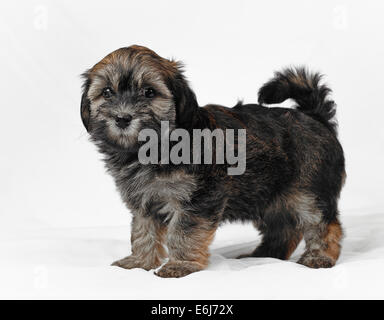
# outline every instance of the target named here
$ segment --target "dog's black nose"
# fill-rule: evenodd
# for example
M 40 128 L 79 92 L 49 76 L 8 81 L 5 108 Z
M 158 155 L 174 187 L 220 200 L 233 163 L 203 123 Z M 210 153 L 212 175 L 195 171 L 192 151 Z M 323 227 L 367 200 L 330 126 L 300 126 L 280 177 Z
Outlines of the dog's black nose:
M 115 120 L 116 124 L 118 127 L 123 129 L 127 127 L 130 123 L 132 119 L 132 116 L 128 115 L 127 115 L 123 117 L 116 117 Z

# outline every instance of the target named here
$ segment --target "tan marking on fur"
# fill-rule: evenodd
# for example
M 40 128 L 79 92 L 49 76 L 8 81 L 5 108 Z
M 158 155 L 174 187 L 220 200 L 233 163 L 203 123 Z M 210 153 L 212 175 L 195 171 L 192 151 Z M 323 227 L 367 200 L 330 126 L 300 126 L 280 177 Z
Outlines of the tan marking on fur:
M 187 264 L 193 263 L 194 267 L 199 266 L 201 270 L 206 267 L 208 264 L 210 254 L 209 251 L 209 246 L 213 239 L 217 228 L 217 223 L 213 223 L 205 219 L 196 217 L 185 217 L 182 213 L 173 217 L 168 227 L 167 244 L 170 259 L 170 263 L 175 262 L 183 262 Z M 193 222 L 197 224 L 186 231 L 184 228 L 182 219 L 193 219 Z
M 339 222 L 335 221 L 327 225 L 322 223 L 308 230 L 306 230 L 304 235 L 306 242 L 306 250 L 298 262 L 299 263 L 312 268 L 328 268 L 334 266 L 340 254 L 341 247 L 340 243 L 342 239 L 342 229 Z
M 113 52 L 109 54 L 94 66 L 91 70 L 91 75 L 105 69 L 107 65 L 122 64 L 123 66 L 144 65 L 148 66 L 151 68 L 162 73 L 163 75 L 171 77 L 176 74 L 180 66 L 177 62 L 173 61 L 163 58 L 158 55 L 153 51 L 145 47 L 141 46 L 134 45 L 132 46 L 118 49 Z
M 199 236 L 201 243 L 200 241 L 200 246 L 196 248 L 193 248 L 193 250 L 197 250 L 196 251 L 195 255 L 198 257 L 195 261 L 199 263 L 201 265 L 205 267 L 209 264 L 208 263 L 210 255 L 209 250 L 209 246 L 212 242 L 214 238 L 216 230 L 217 229 L 212 229 L 214 230 L 207 230 L 202 232 L 202 235 Z
M 342 238 L 342 230 L 340 224 L 337 222 L 333 222 L 327 226 L 323 240 L 325 244 L 325 249 L 323 250 L 324 254 L 331 258 L 335 261 L 337 260 L 340 254 L 341 247 L 340 242 Z
M 193 235 L 189 234 L 183 241 L 183 245 L 178 248 L 168 245 L 170 257 L 170 260 L 155 274 L 161 277 L 167 278 L 171 277 L 176 278 L 183 277 L 192 273 L 200 271 L 207 267 L 210 255 L 209 250 L 209 246 L 213 239 L 215 234 L 216 228 L 209 230 L 205 230 L 202 228 L 197 230 Z
M 210 124 L 213 128 L 217 128 L 217 125 L 216 120 L 213 114 L 208 110 L 207 111 L 207 112 Z
M 289 82 L 291 82 L 295 84 L 300 87 L 304 88 L 308 87 L 308 86 L 312 88 L 313 86 L 313 82 L 312 84 L 311 78 L 307 79 L 303 78 L 301 75 L 297 74 L 293 74 L 288 77 L 289 78 Z M 286 84 L 289 86 L 289 83 Z
M 167 244 L 169 251 L 170 258 L 176 260 L 189 261 L 193 261 L 197 262 L 203 266 L 207 266 L 208 264 L 210 254 L 209 251 L 209 246 L 213 239 L 216 231 L 216 227 L 212 228 L 207 222 L 202 219 L 198 219 L 199 226 L 194 229 L 191 233 L 186 234 L 182 230 L 178 230 L 173 234 L 168 236 L 168 242 Z
M 166 226 L 165 226 L 162 225 L 157 228 L 156 229 L 156 233 L 155 250 L 157 253 L 158 263 L 161 264 L 163 259 L 164 259 L 167 257 L 167 253 L 165 248 L 164 245 L 167 229 Z
M 296 77 L 290 77 L 290 81 L 299 87 L 307 87 L 308 85 L 309 84 L 300 77 L 294 76 Z
M 108 55 L 99 62 L 90 70 L 89 75 L 91 81 L 91 85 L 87 96 L 92 100 L 96 98 L 107 84 L 109 80 L 112 84 L 113 89 L 117 91 L 121 74 L 119 70 L 134 70 L 134 80 L 140 85 L 146 81 L 156 85 L 156 89 L 162 92 L 165 97 L 166 102 L 173 97 L 167 87 L 163 82 L 165 77 L 173 77 L 178 71 L 178 63 L 163 58 L 147 48 L 136 46 L 131 47 L 118 49 Z

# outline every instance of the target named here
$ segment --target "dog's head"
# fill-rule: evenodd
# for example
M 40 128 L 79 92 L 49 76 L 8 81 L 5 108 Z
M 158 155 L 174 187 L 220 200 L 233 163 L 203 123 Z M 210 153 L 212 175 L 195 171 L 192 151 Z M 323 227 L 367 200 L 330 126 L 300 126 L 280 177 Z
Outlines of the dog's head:
M 170 128 L 188 128 L 198 107 L 195 96 L 182 74 L 181 65 L 177 62 L 162 58 L 150 49 L 137 45 L 116 50 L 108 55 L 89 70 L 83 74 L 84 80 L 81 104 L 81 115 L 84 126 L 94 139 L 104 141 L 117 147 L 126 148 L 133 147 L 137 142 L 138 135 L 141 129 L 148 128 L 154 129 L 159 132 L 161 121 L 169 121 Z

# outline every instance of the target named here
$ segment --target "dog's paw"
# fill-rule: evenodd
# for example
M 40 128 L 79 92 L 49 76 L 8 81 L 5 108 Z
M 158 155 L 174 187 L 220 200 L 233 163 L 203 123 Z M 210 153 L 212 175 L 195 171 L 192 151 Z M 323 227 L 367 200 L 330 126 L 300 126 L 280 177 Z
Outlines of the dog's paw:
M 330 268 L 334 266 L 335 264 L 335 260 L 325 255 L 319 254 L 308 253 L 304 253 L 304 255 L 299 259 L 298 263 L 311 268 Z
M 145 259 L 131 255 L 124 258 L 116 261 L 111 264 L 113 266 L 117 266 L 126 269 L 140 268 L 144 269 L 148 271 L 149 270 L 158 268 L 161 264 L 160 262 L 153 262 L 145 261 Z
M 185 261 L 171 261 L 167 263 L 157 272 L 155 272 L 156 275 L 160 277 L 167 278 L 178 278 L 186 276 L 192 273 L 200 271 L 204 269 L 203 265 L 197 262 Z

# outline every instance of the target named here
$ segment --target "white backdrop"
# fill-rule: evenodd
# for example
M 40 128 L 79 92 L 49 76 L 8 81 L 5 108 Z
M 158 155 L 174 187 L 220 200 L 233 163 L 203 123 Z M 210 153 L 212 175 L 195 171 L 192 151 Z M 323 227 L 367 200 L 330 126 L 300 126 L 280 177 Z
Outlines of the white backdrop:
M 287 65 L 302 64 L 326 74 L 326 80 L 334 90 L 334 98 L 337 102 L 340 138 L 345 150 L 348 176 L 341 202 L 342 215 L 362 215 L 379 213 L 384 208 L 383 185 L 384 141 L 383 112 L 384 3 L 380 1 L 222 1 L 169 1 L 114 1 L 43 1 L 2 1 L 0 5 L 0 78 L 1 96 L 0 153 L 0 229 L 9 230 L 48 227 L 113 226 L 129 225 L 130 218 L 115 189 L 111 178 L 105 174 L 99 155 L 89 141 L 80 119 L 79 110 L 81 91 L 80 74 L 110 52 L 120 47 L 138 44 L 148 46 L 162 56 L 182 60 L 186 65 L 186 72 L 200 104 L 218 103 L 232 107 L 240 97 L 247 103 L 256 102 L 258 89 L 275 71 Z

